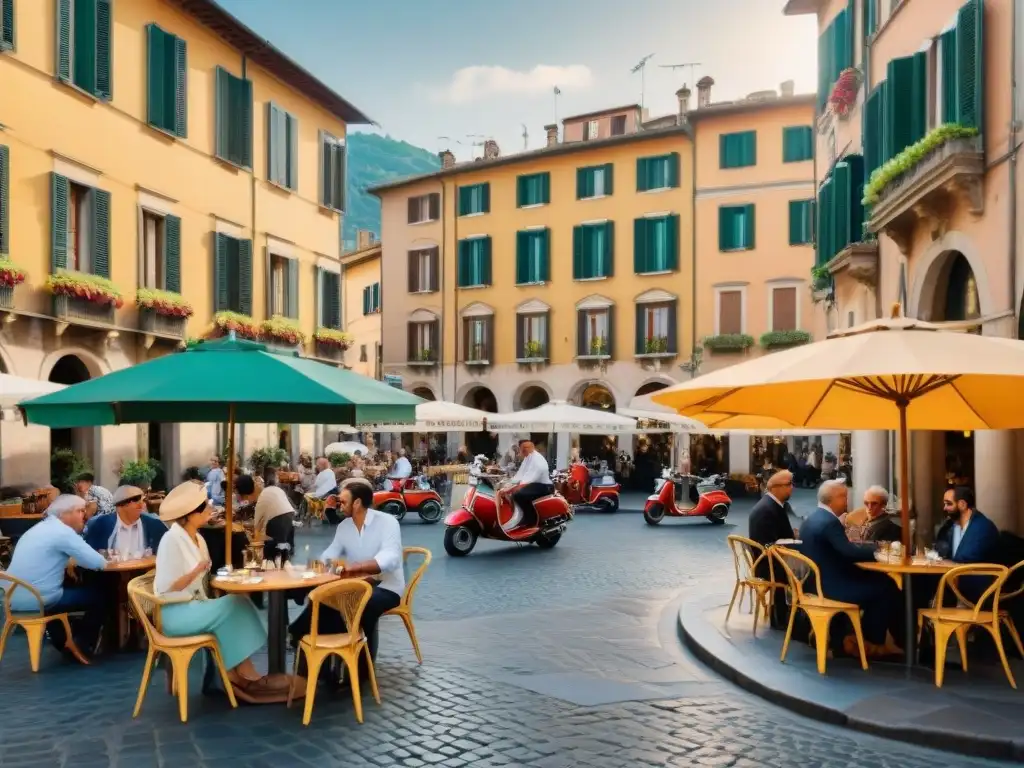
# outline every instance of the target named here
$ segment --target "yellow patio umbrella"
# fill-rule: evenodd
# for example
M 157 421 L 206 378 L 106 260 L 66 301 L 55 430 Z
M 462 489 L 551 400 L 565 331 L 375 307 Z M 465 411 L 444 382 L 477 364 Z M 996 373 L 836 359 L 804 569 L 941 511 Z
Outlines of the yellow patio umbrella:
M 896 306 L 892 318 L 876 320 L 833 334 L 823 341 L 772 354 L 720 370 L 653 394 L 652 401 L 703 422 L 713 429 L 803 427 L 837 430 L 898 430 L 900 478 L 908 478 L 908 430 L 959 430 L 1024 428 L 1024 341 L 948 331 L 935 324 L 901 317 Z M 904 555 L 911 553 L 909 529 L 909 493 L 900 491 Z

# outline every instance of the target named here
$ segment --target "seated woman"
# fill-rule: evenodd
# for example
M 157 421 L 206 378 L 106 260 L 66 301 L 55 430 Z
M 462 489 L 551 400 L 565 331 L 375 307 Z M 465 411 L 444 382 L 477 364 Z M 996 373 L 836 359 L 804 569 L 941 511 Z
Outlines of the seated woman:
M 286 545 L 288 555 L 294 552 L 294 522 L 295 511 L 285 491 L 277 486 L 270 486 L 260 493 L 255 505 L 254 534 L 265 536 L 264 549 L 264 558 L 271 561 L 281 553 L 282 545 Z
M 156 558 L 154 594 L 168 603 L 161 607 L 162 630 L 169 637 L 181 637 L 207 633 L 215 635 L 230 680 L 239 698 L 249 702 L 258 702 L 260 696 L 278 692 L 274 684 L 280 682 L 286 687 L 289 681 L 274 681 L 261 675 L 254 666 L 250 657 L 265 644 L 266 632 L 254 605 L 242 595 L 233 595 L 212 599 L 208 597 L 205 580 L 211 565 L 207 547 L 198 529 L 209 521 L 212 511 L 204 488 L 192 482 L 184 482 L 170 491 L 160 505 L 160 519 L 169 525 L 168 533 L 161 539 Z

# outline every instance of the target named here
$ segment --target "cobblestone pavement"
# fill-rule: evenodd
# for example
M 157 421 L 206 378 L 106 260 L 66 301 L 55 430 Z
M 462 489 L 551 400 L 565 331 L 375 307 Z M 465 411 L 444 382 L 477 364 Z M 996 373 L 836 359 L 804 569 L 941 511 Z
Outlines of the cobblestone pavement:
M 41 673 L 30 674 L 22 635 L 14 637 L 0 671 L 5 716 L 0 719 L 0 766 L 61 766 L 194 767 L 371 766 L 525 766 L 543 768 L 652 766 L 924 768 L 939 764 L 995 767 L 998 763 L 942 754 L 800 719 L 724 683 L 687 656 L 676 639 L 674 603 L 682 590 L 701 590 L 730 577 L 724 538 L 733 528 L 682 522 L 649 529 L 638 515 L 622 512 L 612 517 L 579 517 L 557 548 L 549 552 L 484 543 L 467 559 L 452 559 L 443 554 L 441 527 L 403 523 L 405 544 L 429 546 L 436 556 L 416 602 L 417 625 L 426 661 L 418 667 L 400 622 L 385 618 L 378 667 L 383 705 L 364 697 L 365 724 L 357 725 L 348 693 L 321 689 L 310 728 L 302 728 L 300 710 L 275 706 L 229 709 L 223 698 L 191 694 L 188 725 L 178 722 L 175 700 L 165 694 L 161 677 L 152 687 L 139 719 L 130 719 L 142 665 L 135 655 L 110 656 L 82 669 L 47 651 Z M 317 555 L 330 532 L 302 531 L 298 545 Z M 746 531 L 745 514 L 735 513 L 737 529 Z

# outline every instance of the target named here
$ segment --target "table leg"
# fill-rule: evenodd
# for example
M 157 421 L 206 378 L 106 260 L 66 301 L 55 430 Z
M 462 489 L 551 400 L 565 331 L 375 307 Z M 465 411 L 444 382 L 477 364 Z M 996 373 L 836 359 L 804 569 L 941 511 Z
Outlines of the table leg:
M 286 672 L 286 660 L 288 617 L 287 606 L 288 590 L 275 590 L 269 592 L 268 617 L 268 674 L 280 674 Z
M 905 665 L 908 675 L 913 668 L 916 660 L 916 625 L 912 589 L 912 578 L 910 574 L 904 574 L 902 588 L 904 598 L 905 622 Z

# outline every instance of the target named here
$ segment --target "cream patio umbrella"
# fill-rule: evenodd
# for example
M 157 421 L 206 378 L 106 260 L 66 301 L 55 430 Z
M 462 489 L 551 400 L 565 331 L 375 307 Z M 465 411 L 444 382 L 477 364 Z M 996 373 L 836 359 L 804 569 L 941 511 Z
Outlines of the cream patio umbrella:
M 636 423 L 635 419 L 602 410 L 577 406 L 561 401 L 552 401 L 536 408 L 504 414 L 487 415 L 487 431 L 504 433 L 513 432 L 564 432 L 586 434 L 629 434 L 636 431 Z
M 900 478 L 908 478 L 908 430 L 959 430 L 1012 429 L 1024 427 L 1024 399 L 1019 396 L 1024 380 L 1024 341 L 948 331 L 934 324 L 900 317 L 895 307 L 892 319 L 879 319 L 836 333 L 823 341 L 772 354 L 720 370 L 653 394 L 653 401 L 705 423 L 712 429 L 762 428 L 813 428 L 839 430 L 898 430 Z M 910 556 L 909 492 L 900 492 L 903 553 Z
M 395 424 L 372 424 L 360 425 L 364 428 L 372 428 L 372 431 L 391 432 L 412 432 L 417 433 L 459 431 L 477 432 L 485 429 L 485 421 L 495 415 L 488 412 L 445 401 L 425 401 L 416 406 L 416 423 L 407 425 Z

